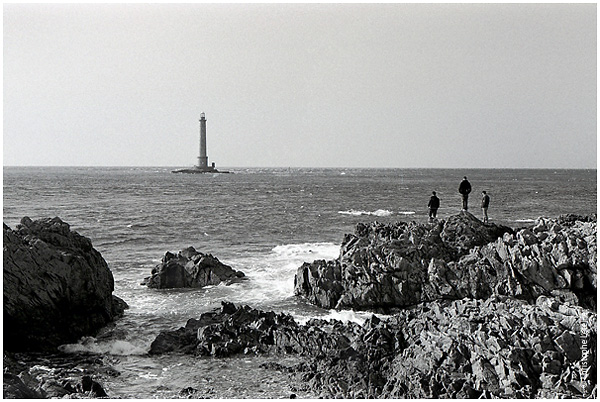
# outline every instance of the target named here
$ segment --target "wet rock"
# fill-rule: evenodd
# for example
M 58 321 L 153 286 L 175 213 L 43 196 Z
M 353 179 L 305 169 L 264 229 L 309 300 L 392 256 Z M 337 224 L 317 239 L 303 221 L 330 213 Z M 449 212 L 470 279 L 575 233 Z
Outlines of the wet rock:
M 162 331 L 151 345 L 150 354 L 160 354 L 172 352 L 183 353 L 192 353 L 198 355 L 224 357 L 239 354 L 253 354 L 265 352 L 271 349 L 278 349 L 299 352 L 303 349 L 301 334 L 296 333 L 298 326 L 291 316 L 283 314 L 267 313 L 245 306 L 238 308 L 231 303 L 223 302 L 220 310 L 202 314 L 200 318 L 187 320 L 186 326 L 175 331 Z
M 336 307 L 338 300 L 342 297 L 344 290 L 341 280 L 341 268 L 337 260 L 332 261 L 316 260 L 312 264 L 306 263 L 299 269 L 295 279 L 295 287 L 298 291 L 306 295 L 310 302 L 321 307 L 330 309 Z
M 169 332 L 162 333 L 159 337 L 178 337 L 177 344 L 182 345 L 189 341 L 189 345 L 172 351 L 189 353 L 204 356 L 224 357 L 233 355 L 270 353 L 295 354 L 306 357 L 311 363 L 292 370 L 311 379 L 313 388 L 330 395 L 346 396 L 361 383 L 360 389 L 372 387 L 371 394 L 380 392 L 386 380 L 377 373 L 384 364 L 396 355 L 396 349 L 402 347 L 402 336 L 396 331 L 390 330 L 385 323 L 376 318 L 368 321 L 363 328 L 357 324 L 351 323 L 344 324 L 338 321 L 311 320 L 305 325 L 300 325 L 289 315 L 261 311 L 253 309 L 248 306 L 236 307 L 229 303 L 223 303 L 223 308 L 219 311 L 204 314 L 191 325 Z M 155 348 L 156 340 L 151 347 L 150 354 L 165 353 Z M 363 377 L 365 372 L 374 372 L 367 378 Z M 192 340 L 193 334 L 197 334 L 196 338 Z
M 107 365 L 103 358 L 87 355 L 39 354 L 24 353 L 4 354 L 4 373 L 3 377 L 4 389 L 4 398 L 33 398 L 37 399 L 58 398 L 78 399 L 83 398 L 102 398 L 108 396 L 100 382 L 99 378 L 104 378 L 105 372 L 117 372 Z
M 70 230 L 70 226 L 59 218 L 34 220 L 25 217 L 14 231 L 4 224 L 3 238 L 4 322 L 4 346 L 6 350 L 51 350 L 64 343 L 74 343 L 82 336 L 95 334 L 102 327 L 120 317 L 127 306 L 125 302 L 113 295 L 114 283 L 111 271 L 99 252 L 94 249 L 90 240 Z
M 161 263 L 152 270 L 152 276 L 145 278 L 142 284 L 152 288 L 198 288 L 210 285 L 217 285 L 223 282 L 228 284 L 243 279 L 245 275 L 243 272 L 234 270 L 229 266 L 222 263 L 215 257 L 210 254 L 204 254 L 197 251 L 191 246 L 186 249 L 182 250 L 176 255 L 170 252 L 165 253 Z

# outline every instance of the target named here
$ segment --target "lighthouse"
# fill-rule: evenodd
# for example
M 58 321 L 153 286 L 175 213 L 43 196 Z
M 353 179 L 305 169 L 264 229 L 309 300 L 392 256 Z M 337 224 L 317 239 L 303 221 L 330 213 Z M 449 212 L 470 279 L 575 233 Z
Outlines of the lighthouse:
M 200 115 L 200 153 L 198 158 L 199 162 L 197 168 L 204 169 L 208 168 L 208 159 L 206 147 L 206 121 L 205 114 L 203 111 Z
M 203 111 L 200 115 L 200 139 L 199 148 L 198 164 L 192 168 L 184 169 L 173 170 L 172 173 L 231 173 L 227 171 L 220 171 L 215 168 L 215 163 L 213 162 L 211 166 L 208 165 L 208 161 L 206 141 L 206 119 L 205 114 Z

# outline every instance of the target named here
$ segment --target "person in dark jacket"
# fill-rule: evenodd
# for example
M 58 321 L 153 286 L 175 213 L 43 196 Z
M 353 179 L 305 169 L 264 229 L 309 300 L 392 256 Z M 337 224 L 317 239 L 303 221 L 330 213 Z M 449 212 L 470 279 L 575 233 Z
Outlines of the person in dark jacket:
M 433 222 L 437 215 L 437 211 L 440 205 L 440 201 L 438 197 L 437 198 L 436 193 L 434 190 L 428 204 L 430 222 Z
M 471 191 L 471 185 L 466 176 L 465 175 L 459 186 L 458 192 L 462 195 L 463 205 L 462 209 L 466 211 L 468 210 L 468 196 Z
M 481 206 L 483 214 L 483 221 L 484 223 L 488 223 L 488 216 L 487 212 L 490 200 L 490 198 L 486 193 L 486 191 L 482 191 L 482 195 Z

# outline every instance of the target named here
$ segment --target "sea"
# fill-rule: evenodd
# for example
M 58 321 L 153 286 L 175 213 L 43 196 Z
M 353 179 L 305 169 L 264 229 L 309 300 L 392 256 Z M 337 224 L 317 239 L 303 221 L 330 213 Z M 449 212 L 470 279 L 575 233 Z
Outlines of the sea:
M 160 331 L 180 328 L 188 320 L 220 306 L 221 300 L 269 311 L 286 312 L 302 323 L 313 317 L 362 322 L 371 315 L 365 312 L 324 310 L 310 305 L 293 295 L 294 275 L 303 262 L 337 258 L 345 233 L 353 233 L 357 223 L 407 221 L 428 222 L 427 204 L 433 190 L 441 200 L 438 219 L 444 219 L 459 212 L 463 203 L 456 189 L 465 175 L 473 187 L 469 202 L 469 211 L 481 218 L 480 194 L 484 189 L 491 198 L 488 212 L 491 222 L 516 227 L 526 226 L 539 217 L 556 217 L 561 214 L 595 214 L 597 210 L 597 170 L 523 169 L 393 169 L 295 168 L 227 168 L 232 174 L 174 174 L 167 167 L 3 167 L 3 218 L 6 225 L 14 229 L 24 215 L 34 219 L 57 216 L 71 225 L 71 229 L 88 238 L 108 263 L 115 280 L 115 293 L 130 305 L 123 318 L 94 337 L 85 337 L 75 344 L 61 345 L 61 352 L 97 354 L 121 373 L 102 380 L 108 395 L 115 398 L 178 398 L 182 389 L 190 387 L 211 398 L 258 398 L 319 397 L 296 387 L 285 374 L 268 369 L 263 363 L 272 362 L 295 364 L 297 357 L 246 356 L 222 359 L 170 355 L 154 357 L 147 354 L 151 343 Z M 245 273 L 247 280 L 230 286 L 221 285 L 191 290 L 165 290 L 149 289 L 141 284 L 167 251 L 176 252 L 190 246 L 203 253 L 210 253 L 224 263 Z

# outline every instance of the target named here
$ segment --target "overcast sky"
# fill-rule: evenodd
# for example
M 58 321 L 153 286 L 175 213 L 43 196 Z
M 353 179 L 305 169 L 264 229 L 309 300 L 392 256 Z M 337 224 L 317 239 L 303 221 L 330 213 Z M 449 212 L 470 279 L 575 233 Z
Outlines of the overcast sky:
M 198 162 L 198 114 L 206 112 L 209 161 L 223 167 L 281 166 L 286 167 L 595 168 L 597 163 L 596 4 L 115 4 L 95 5 L 4 4 L 4 98 L 3 165 L 190 166 Z

